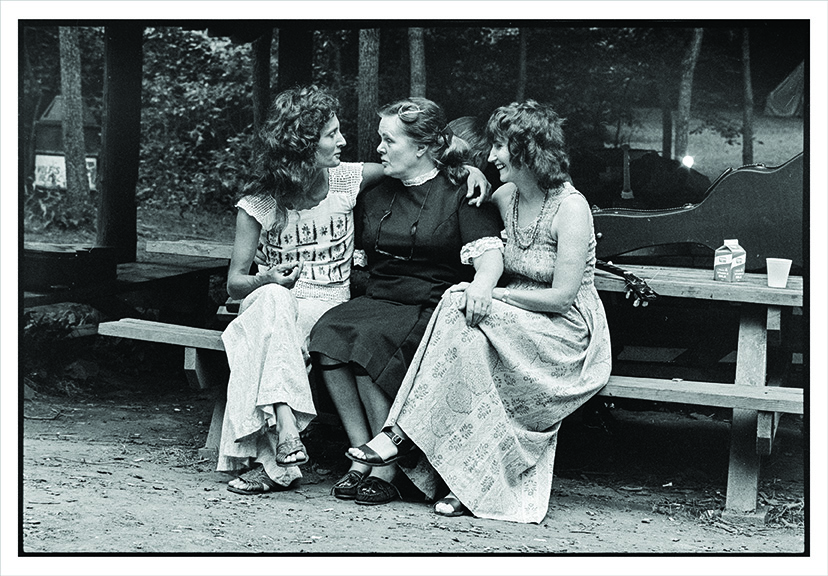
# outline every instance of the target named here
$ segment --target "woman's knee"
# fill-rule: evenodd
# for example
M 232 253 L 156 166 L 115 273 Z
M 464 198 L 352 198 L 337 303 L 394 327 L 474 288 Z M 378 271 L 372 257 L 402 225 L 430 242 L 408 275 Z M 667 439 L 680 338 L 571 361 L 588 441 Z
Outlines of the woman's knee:
M 297 310 L 296 301 L 290 290 L 276 283 L 269 283 L 258 288 L 244 299 L 240 311 L 240 313 L 254 306 L 258 308 L 266 307 L 276 310 L 292 310 L 295 314 Z

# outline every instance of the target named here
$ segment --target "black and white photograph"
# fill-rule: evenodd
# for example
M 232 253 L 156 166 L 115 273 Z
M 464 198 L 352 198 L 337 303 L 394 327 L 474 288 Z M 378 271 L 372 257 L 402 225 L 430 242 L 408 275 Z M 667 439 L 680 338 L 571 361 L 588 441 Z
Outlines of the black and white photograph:
M 0 570 L 3 574 L 826 574 L 826 470 L 826 86 L 828 5 L 820 2 L 14 2 L 0 1 L 2 36 L 2 416 L 2 504 Z

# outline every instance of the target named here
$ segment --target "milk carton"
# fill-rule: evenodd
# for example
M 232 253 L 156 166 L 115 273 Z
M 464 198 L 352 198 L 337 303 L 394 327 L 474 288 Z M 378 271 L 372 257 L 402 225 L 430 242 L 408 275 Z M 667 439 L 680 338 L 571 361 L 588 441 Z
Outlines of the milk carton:
M 719 248 L 715 251 L 714 262 L 714 280 L 730 282 L 742 281 L 744 275 L 746 259 L 746 251 L 738 244 L 738 240 L 734 239 L 724 240 L 724 245 Z

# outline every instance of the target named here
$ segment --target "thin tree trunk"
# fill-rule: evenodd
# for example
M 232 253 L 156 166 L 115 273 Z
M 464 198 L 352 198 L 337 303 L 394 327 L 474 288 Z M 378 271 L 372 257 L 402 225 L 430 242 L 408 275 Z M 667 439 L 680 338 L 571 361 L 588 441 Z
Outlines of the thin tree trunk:
M 86 156 L 83 129 L 83 104 L 81 90 L 81 63 L 77 27 L 59 27 L 61 73 L 63 145 L 66 171 L 67 199 L 73 203 L 86 201 L 89 191 L 89 185 L 86 167 Z
M 527 39 L 528 31 L 523 28 L 519 28 L 519 56 L 518 77 L 516 95 L 516 100 L 520 102 L 524 101 L 527 81 Z
M 409 28 L 410 73 L 410 96 L 422 97 L 426 97 L 426 72 L 425 61 L 424 28 Z
M 98 219 L 97 226 L 97 245 L 114 247 L 119 262 L 131 262 L 136 260 L 137 250 L 137 216 L 135 199 L 140 153 L 140 132 L 142 69 L 142 45 L 143 25 L 120 23 L 106 26 L 104 34 L 104 68 L 103 107 Z
M 689 124 L 691 108 L 692 86 L 694 71 L 700 50 L 703 36 L 703 28 L 694 28 L 690 44 L 681 64 L 681 77 L 679 89 L 678 108 L 676 123 L 675 148 L 675 158 L 680 159 L 687 155 L 689 139 Z
M 26 81 L 32 90 L 24 89 L 24 93 L 36 92 L 36 98 L 27 97 L 23 103 L 22 108 L 24 112 L 23 117 L 18 125 L 18 129 L 21 152 L 19 159 L 18 181 L 20 198 L 24 198 L 29 186 L 33 182 L 35 167 L 35 141 L 36 137 L 35 130 L 38 114 L 41 109 L 44 93 L 40 82 L 33 70 L 28 50 L 24 41 L 23 50 L 23 61 Z
M 672 140 L 673 136 L 672 115 L 672 107 L 670 99 L 669 91 L 665 82 L 661 82 L 658 87 L 659 99 L 661 111 L 662 135 L 662 158 L 668 159 L 672 158 Z
M 270 58 L 273 34 L 271 29 L 252 42 L 252 61 L 253 83 L 252 97 L 253 105 L 253 119 L 254 129 L 256 133 L 262 128 L 267 119 L 270 102 L 270 93 L 271 73 Z
M 744 27 L 743 32 L 742 52 L 744 83 L 744 97 L 743 126 L 742 130 L 743 136 L 742 161 L 743 165 L 748 165 L 753 163 L 753 114 L 754 102 L 751 76 L 749 36 L 749 29 Z
M 358 157 L 365 162 L 372 157 L 374 149 L 374 137 L 377 129 L 378 83 L 380 29 L 362 29 L 359 36 L 358 109 Z

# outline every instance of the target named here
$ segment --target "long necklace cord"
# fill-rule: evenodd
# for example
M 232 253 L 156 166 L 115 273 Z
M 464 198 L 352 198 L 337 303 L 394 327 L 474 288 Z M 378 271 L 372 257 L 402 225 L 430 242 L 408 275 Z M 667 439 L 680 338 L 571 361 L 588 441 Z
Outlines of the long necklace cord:
M 541 219 L 545 211 L 548 200 L 550 195 L 548 190 L 545 190 L 543 202 L 539 213 L 532 225 L 531 234 L 528 234 L 529 238 L 528 242 L 524 242 L 521 237 L 523 236 L 519 229 L 518 221 L 519 213 L 518 207 L 520 199 L 520 194 L 519 189 L 516 189 L 513 205 L 512 226 L 513 235 L 519 248 L 526 250 L 535 242 L 537 235 Z

